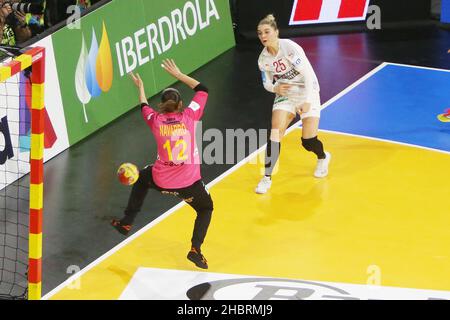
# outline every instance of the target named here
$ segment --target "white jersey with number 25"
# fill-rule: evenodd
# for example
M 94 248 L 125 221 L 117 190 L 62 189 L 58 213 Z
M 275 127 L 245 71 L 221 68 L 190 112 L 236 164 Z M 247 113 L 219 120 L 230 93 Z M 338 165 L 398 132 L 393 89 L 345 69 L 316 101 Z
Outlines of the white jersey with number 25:
M 262 50 L 258 60 L 259 69 L 261 70 L 263 83 L 266 90 L 273 92 L 275 83 L 289 83 L 298 85 L 304 89 L 303 96 L 305 96 L 307 102 L 310 102 L 316 94 L 321 90 L 315 73 L 303 49 L 298 44 L 291 40 L 287 39 L 279 39 L 279 49 L 276 56 L 271 55 L 268 51 L 266 47 Z

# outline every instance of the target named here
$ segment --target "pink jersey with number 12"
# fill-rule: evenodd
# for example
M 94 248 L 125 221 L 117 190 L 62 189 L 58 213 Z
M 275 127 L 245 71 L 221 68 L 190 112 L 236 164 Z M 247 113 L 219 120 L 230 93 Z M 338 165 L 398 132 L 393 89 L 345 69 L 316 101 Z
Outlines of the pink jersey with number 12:
M 156 140 L 158 151 L 158 155 L 152 169 L 153 179 L 156 185 L 162 188 L 171 189 L 177 189 L 187 187 L 201 179 L 200 168 L 200 159 L 195 140 L 195 135 L 196 123 L 201 119 L 208 97 L 208 93 L 203 91 L 197 91 L 188 107 L 181 112 L 167 113 L 158 113 L 148 106 L 143 106 L 142 111 L 142 115 L 147 124 L 150 128 Z

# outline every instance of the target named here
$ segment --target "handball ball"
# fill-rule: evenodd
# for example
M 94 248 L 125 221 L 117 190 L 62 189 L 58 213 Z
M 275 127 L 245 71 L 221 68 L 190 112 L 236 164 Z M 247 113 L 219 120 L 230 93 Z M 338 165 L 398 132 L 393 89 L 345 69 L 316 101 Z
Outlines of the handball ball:
M 132 185 L 138 180 L 139 176 L 139 171 L 136 165 L 135 165 L 131 163 L 124 163 L 119 166 L 117 173 L 120 183 L 126 185 Z

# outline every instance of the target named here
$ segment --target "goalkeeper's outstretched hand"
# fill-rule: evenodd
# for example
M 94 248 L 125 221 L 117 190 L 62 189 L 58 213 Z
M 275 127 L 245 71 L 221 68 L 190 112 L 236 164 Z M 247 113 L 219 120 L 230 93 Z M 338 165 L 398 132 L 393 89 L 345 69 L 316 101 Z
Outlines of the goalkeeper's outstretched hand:
M 161 66 L 170 74 L 174 77 L 178 79 L 179 79 L 182 74 L 182 73 L 178 67 L 173 59 L 164 59 Z
M 141 104 L 148 104 L 147 98 L 146 97 L 144 84 L 139 74 L 135 74 L 131 72 L 130 75 L 134 83 L 138 89 L 139 93 L 139 100 Z
M 142 79 L 141 79 L 139 74 L 135 74 L 131 72 L 130 75 L 134 83 L 138 89 L 140 89 L 144 87 Z
M 161 66 L 171 75 L 193 89 L 199 84 L 199 82 L 193 78 L 181 72 L 180 70 L 173 59 L 164 59 L 162 62 Z

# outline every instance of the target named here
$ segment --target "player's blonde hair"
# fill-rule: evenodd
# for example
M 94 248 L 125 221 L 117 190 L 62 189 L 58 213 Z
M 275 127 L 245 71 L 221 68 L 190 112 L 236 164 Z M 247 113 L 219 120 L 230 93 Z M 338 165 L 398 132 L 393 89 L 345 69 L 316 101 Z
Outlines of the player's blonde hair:
M 278 30 L 278 28 L 276 20 L 273 14 L 269 14 L 263 18 L 259 23 L 258 26 L 268 24 L 266 25 L 270 25 L 274 30 Z

